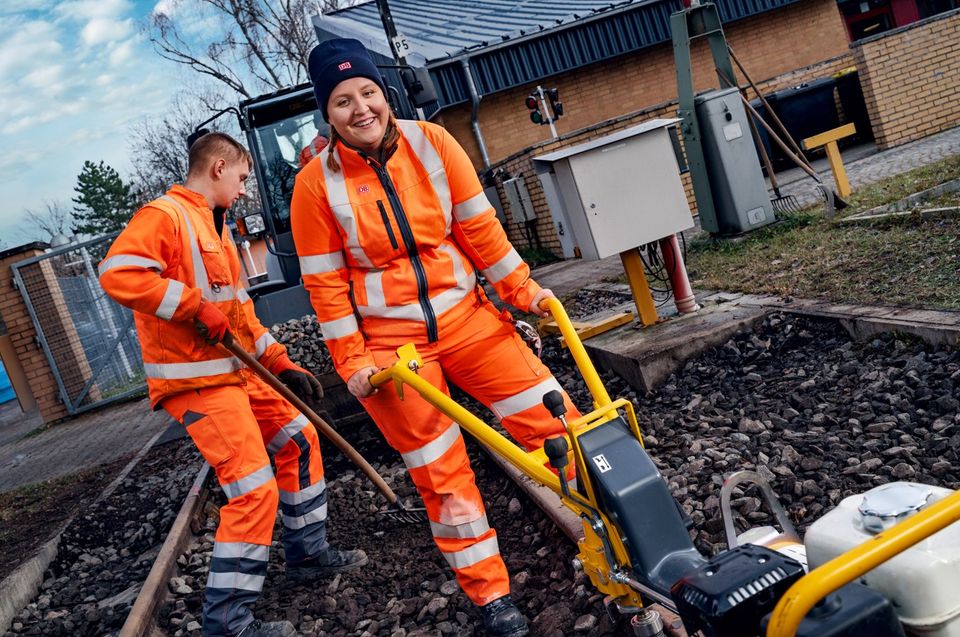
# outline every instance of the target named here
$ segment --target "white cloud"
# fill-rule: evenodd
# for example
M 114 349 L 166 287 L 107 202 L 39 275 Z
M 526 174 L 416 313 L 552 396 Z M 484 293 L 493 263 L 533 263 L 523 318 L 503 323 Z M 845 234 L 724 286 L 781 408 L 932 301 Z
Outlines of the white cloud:
M 59 41 L 59 31 L 53 24 L 40 20 L 33 21 L 20 21 L 6 39 L 0 40 L 0 85 L 8 85 L 16 80 L 16 76 L 34 69 L 38 64 L 42 64 L 48 59 L 60 54 L 63 48 Z
M 3 4 L 0 8 L 0 15 L 11 15 L 22 14 L 28 11 L 41 11 L 49 9 L 55 4 L 55 0 L 4 0 Z
M 127 0 L 73 0 L 66 2 L 62 2 L 56 6 L 55 11 L 59 16 L 77 21 L 85 22 L 100 18 L 117 19 L 129 13 L 132 9 L 132 4 Z
M 111 67 L 116 67 L 121 65 L 132 57 L 135 42 L 132 40 L 127 40 L 115 45 L 110 52 L 108 57 L 109 63 Z
M 59 64 L 46 64 L 29 72 L 22 78 L 25 85 L 39 90 L 44 93 L 48 93 L 49 89 L 54 89 L 59 85 L 61 72 L 63 71 L 63 66 Z
M 165 15 L 171 18 L 175 17 L 182 4 L 181 0 L 159 0 L 155 5 L 151 13 L 153 15 Z
M 124 39 L 131 31 L 133 27 L 133 19 L 119 20 L 108 18 L 93 18 L 84 27 L 80 33 L 84 43 L 90 46 L 95 46 Z

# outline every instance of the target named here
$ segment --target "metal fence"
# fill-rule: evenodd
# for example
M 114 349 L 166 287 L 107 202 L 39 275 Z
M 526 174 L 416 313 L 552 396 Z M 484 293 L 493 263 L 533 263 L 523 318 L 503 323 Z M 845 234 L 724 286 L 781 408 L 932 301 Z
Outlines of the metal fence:
M 82 243 L 68 245 L 12 265 L 14 280 L 24 299 L 41 345 L 49 362 L 63 402 L 71 415 L 146 392 L 146 387 L 141 354 L 133 321 L 132 311 L 116 303 L 105 294 L 99 284 L 96 266 L 106 253 L 115 235 L 111 235 Z

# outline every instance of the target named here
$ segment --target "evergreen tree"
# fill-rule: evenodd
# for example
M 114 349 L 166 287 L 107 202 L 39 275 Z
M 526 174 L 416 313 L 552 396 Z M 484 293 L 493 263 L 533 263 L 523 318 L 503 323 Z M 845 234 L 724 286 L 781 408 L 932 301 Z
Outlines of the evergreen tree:
M 117 171 L 102 161 L 96 164 L 90 161 L 85 161 L 74 190 L 78 195 L 71 201 L 75 202 L 73 232 L 77 234 L 92 235 L 101 235 L 117 231 L 123 228 L 132 215 L 136 205 L 134 196 L 129 185 L 124 183 Z

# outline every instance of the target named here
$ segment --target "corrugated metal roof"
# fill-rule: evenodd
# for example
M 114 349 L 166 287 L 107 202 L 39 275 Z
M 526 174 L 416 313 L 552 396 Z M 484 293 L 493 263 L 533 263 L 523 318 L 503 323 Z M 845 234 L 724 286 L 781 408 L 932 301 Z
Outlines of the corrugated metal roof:
M 665 42 L 670 41 L 670 15 L 682 7 L 681 0 L 627 0 L 618 2 L 590 0 L 389 0 L 391 12 L 397 29 L 425 59 L 438 91 L 441 108 L 469 100 L 469 94 L 460 58 L 468 57 L 478 92 L 483 96 Z M 370 48 L 389 54 L 376 3 L 371 1 L 317 18 L 318 31 L 359 38 Z M 722 22 L 728 23 L 792 4 L 801 0 L 715 0 Z
M 467 49 L 487 46 L 530 33 L 573 22 L 583 17 L 620 5 L 638 4 L 652 0 L 607 0 L 390 0 L 389 4 L 395 25 L 427 60 L 433 61 L 445 56 L 455 55 Z M 333 12 L 329 15 L 348 18 L 369 28 L 383 31 L 375 0 Z

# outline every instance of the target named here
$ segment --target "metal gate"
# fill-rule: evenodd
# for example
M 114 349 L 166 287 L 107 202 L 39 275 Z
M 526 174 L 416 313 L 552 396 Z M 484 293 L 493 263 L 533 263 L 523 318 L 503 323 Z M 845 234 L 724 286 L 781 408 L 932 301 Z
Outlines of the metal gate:
M 99 284 L 96 266 L 106 253 L 116 234 L 81 243 L 67 245 L 12 265 L 14 280 L 24 299 L 41 345 L 57 383 L 62 400 L 69 414 L 73 415 L 145 392 L 146 386 L 142 359 L 131 310 L 118 304 L 106 295 Z

